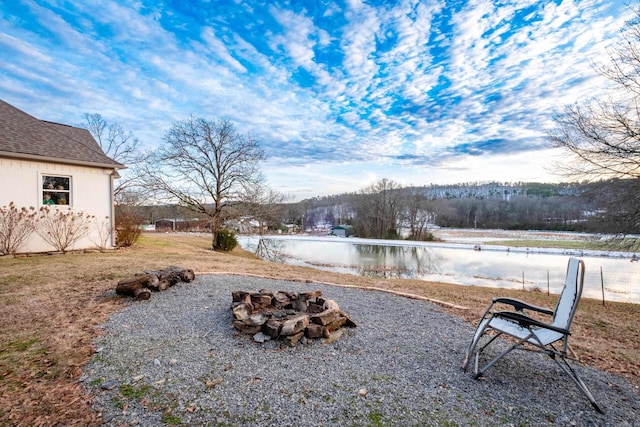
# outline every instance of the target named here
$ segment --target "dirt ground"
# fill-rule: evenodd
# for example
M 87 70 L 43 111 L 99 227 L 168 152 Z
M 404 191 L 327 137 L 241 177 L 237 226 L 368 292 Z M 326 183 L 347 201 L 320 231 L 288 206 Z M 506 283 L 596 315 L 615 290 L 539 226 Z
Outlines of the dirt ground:
M 496 295 L 496 289 L 433 283 L 411 280 L 377 279 L 338 274 L 300 267 L 265 262 L 239 248 L 230 253 L 220 253 L 207 250 L 210 245 L 208 237 L 179 234 L 158 234 L 144 234 L 136 247 L 101 253 L 70 253 L 66 255 L 44 255 L 24 257 L 0 257 L 0 426 L 99 426 L 101 417 L 91 409 L 91 396 L 85 395 L 79 383 L 83 366 L 94 353 L 93 341 L 101 332 L 100 325 L 106 321 L 110 314 L 122 308 L 129 300 L 113 296 L 113 290 L 118 280 L 146 269 L 159 269 L 174 265 L 193 269 L 198 274 L 251 274 L 272 278 L 384 289 L 442 301 L 446 310 L 471 322 L 476 322 L 489 301 Z M 601 301 L 582 299 L 573 327 L 572 346 L 583 363 L 620 375 L 640 386 L 640 304 L 607 303 L 604 307 Z M 501 295 L 520 298 L 541 306 L 554 307 L 556 297 L 537 292 L 499 290 Z

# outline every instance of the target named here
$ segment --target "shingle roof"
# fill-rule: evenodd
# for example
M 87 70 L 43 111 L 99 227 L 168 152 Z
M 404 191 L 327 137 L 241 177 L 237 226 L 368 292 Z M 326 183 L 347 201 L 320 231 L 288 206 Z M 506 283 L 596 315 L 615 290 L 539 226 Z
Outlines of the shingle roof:
M 58 161 L 62 163 L 103 166 L 114 168 L 123 168 L 124 166 L 108 157 L 87 130 L 66 125 L 40 120 L 20 110 L 0 99 L 0 156 L 37 159 L 41 159 L 45 161 Z

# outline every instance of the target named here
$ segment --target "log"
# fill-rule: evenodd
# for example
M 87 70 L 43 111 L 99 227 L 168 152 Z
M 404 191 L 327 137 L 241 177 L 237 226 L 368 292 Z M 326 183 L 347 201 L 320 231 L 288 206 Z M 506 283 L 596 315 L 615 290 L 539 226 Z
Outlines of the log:
M 166 290 L 169 286 L 169 282 L 166 280 L 160 280 L 157 276 L 153 275 L 150 274 L 150 280 L 147 286 L 151 291 L 161 291 Z
M 136 299 L 141 300 L 149 300 L 151 296 L 151 292 L 152 291 L 147 288 L 139 288 L 134 291 L 134 295 Z
M 135 296 L 136 290 L 144 288 L 148 288 L 149 283 L 152 281 L 152 276 L 147 274 L 143 274 L 129 278 L 123 279 L 119 281 L 116 287 L 116 292 L 118 295 Z
M 175 271 L 161 270 L 144 270 L 144 273 L 152 275 L 158 278 L 159 281 L 166 282 L 168 287 L 173 286 L 180 282 L 181 280 L 179 273 Z
M 155 290 L 159 291 L 163 291 L 167 289 L 171 286 L 170 281 L 166 280 L 158 280 L 156 289 Z
M 193 270 L 180 267 L 176 266 L 169 266 L 166 270 L 172 271 L 177 273 L 182 281 L 188 283 L 194 280 L 195 278 L 195 274 Z
M 145 270 L 141 273 L 138 273 L 133 277 L 120 280 L 116 286 L 116 294 L 130 296 L 140 299 L 146 300 L 150 298 L 151 291 L 163 291 L 181 281 L 189 282 L 194 280 L 195 274 L 192 270 L 174 266 L 171 266 L 164 270 Z

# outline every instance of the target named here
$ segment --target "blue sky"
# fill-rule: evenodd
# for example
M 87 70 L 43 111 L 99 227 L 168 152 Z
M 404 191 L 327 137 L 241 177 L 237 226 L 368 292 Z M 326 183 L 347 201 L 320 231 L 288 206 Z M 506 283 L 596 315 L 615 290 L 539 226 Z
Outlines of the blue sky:
M 602 92 L 605 83 L 593 70 L 591 63 L 608 60 L 607 51 L 631 14 L 622 1 L 539 1 L 527 0 L 417 1 L 341 0 L 275 1 L 206 0 L 126 1 L 0 0 L 0 98 L 39 118 L 70 124 L 81 123 L 83 113 L 97 113 L 131 131 L 149 148 L 157 146 L 174 122 L 192 116 L 210 119 L 228 118 L 238 130 L 259 140 L 269 157 L 262 170 L 272 188 L 294 199 L 356 191 L 384 177 L 408 186 L 481 181 L 561 181 L 551 167 L 563 154 L 549 148 L 544 134 L 553 126 L 552 113 L 567 103 L 581 102 Z

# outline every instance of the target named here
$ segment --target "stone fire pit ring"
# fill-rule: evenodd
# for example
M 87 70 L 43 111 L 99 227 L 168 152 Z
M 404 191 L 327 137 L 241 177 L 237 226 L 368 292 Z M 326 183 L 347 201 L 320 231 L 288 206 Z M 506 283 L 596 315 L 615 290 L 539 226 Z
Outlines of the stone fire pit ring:
M 265 289 L 257 291 L 232 291 L 232 308 L 234 318 L 233 327 L 240 332 L 252 336 L 254 341 L 261 343 L 270 340 L 279 340 L 291 347 L 295 347 L 301 342 L 319 339 L 324 344 L 337 340 L 343 334 L 343 327 L 356 327 L 356 323 L 348 314 L 341 310 L 338 304 L 333 300 L 324 298 L 320 290 L 305 292 L 283 291 L 272 291 Z

